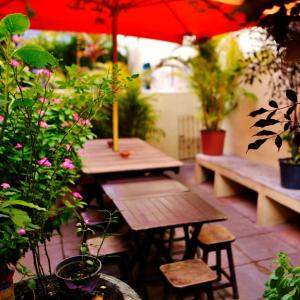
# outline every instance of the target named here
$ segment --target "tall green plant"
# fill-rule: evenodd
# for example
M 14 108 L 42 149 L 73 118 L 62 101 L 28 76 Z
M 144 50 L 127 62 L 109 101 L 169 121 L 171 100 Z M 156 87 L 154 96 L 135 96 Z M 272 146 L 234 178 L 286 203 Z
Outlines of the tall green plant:
M 150 97 L 142 95 L 140 85 L 138 81 L 135 82 L 127 86 L 122 93 L 118 94 L 119 108 L 119 133 L 120 137 L 137 137 L 144 140 L 152 138 L 158 138 L 164 135 L 164 133 L 161 129 L 157 128 L 157 123 L 158 117 L 150 101 Z M 101 123 L 96 121 L 95 122 L 94 132 L 100 137 L 106 137 L 108 138 L 112 136 L 112 131 L 111 124 L 112 120 L 111 109 L 111 105 L 107 104 L 102 111 Z
M 200 107 L 199 116 L 205 128 L 209 130 L 216 130 L 220 129 L 221 124 L 224 118 L 236 108 L 240 97 L 245 96 L 251 99 L 256 99 L 255 95 L 240 87 L 240 79 L 243 74 L 244 64 L 242 60 L 243 56 L 236 39 L 231 36 L 220 36 L 215 38 L 209 39 L 199 45 L 197 56 L 193 58 L 188 62 L 191 67 L 190 82 L 192 87 L 199 99 L 200 103 Z

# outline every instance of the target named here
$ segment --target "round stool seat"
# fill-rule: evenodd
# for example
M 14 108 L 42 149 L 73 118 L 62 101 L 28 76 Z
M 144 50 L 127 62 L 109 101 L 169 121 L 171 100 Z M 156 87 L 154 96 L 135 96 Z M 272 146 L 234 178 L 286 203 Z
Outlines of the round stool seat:
M 209 245 L 213 245 L 223 243 L 230 243 L 234 241 L 235 237 L 227 228 L 222 225 L 218 224 L 212 224 L 208 225 L 204 225 L 202 228 L 198 237 L 198 239 L 200 243 L 208 246 Z

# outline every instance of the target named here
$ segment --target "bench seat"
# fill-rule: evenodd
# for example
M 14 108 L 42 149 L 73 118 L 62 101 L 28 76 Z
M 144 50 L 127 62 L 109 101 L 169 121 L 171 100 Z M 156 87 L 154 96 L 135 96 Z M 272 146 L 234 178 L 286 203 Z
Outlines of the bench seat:
M 240 157 L 232 155 L 212 156 L 201 154 L 196 155 L 195 171 L 196 181 L 200 183 L 206 180 L 207 169 L 214 172 L 214 192 L 216 196 L 221 197 L 230 196 L 239 193 L 245 187 L 258 193 L 257 214 L 257 223 L 266 225 L 273 224 L 279 224 L 295 216 L 290 210 L 300 214 L 300 190 L 292 190 L 281 187 L 280 181 L 279 170 L 273 167 L 262 164 Z

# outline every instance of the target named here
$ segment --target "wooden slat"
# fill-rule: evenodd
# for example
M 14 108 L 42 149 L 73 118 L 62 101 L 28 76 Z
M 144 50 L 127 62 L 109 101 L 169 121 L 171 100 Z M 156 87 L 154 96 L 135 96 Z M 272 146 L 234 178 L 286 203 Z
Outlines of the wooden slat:
M 180 288 L 184 288 L 203 284 L 212 282 L 216 280 L 217 276 L 215 272 L 204 262 L 200 259 L 192 259 L 163 265 L 159 267 L 161 271 L 173 287 Z
M 219 221 L 225 220 L 226 218 L 223 213 L 222 213 L 197 195 L 190 192 L 178 192 L 173 194 L 155 195 L 141 196 L 123 199 L 111 199 L 115 204 L 125 219 L 128 224 L 132 229 L 137 231 L 158 228 L 165 228 Z
M 188 188 L 177 181 L 173 179 L 169 178 L 165 176 L 150 176 L 148 177 L 140 177 L 118 180 L 108 181 L 101 185 L 105 193 L 112 199 L 121 199 L 139 196 L 148 195 L 162 194 L 178 192 L 183 192 L 188 191 Z
M 119 145 L 120 151 L 127 150 L 131 153 L 128 158 L 122 158 L 118 152 L 114 152 L 107 144 L 108 139 L 101 139 L 89 141 L 86 143 L 83 149 L 79 151 L 79 153 L 83 161 L 83 172 L 87 174 L 98 174 L 119 172 L 126 171 L 132 171 L 176 168 L 183 165 L 181 162 L 165 154 L 138 138 L 123 138 L 119 140 Z

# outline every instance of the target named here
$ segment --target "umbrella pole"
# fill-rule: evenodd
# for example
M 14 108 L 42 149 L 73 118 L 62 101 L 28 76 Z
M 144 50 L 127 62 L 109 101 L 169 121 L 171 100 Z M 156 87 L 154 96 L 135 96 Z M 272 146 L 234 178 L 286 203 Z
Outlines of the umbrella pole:
M 118 14 L 117 9 L 112 8 L 112 12 L 111 10 L 112 16 L 112 54 L 113 72 L 112 77 L 113 75 L 113 83 L 112 88 L 114 93 L 116 92 L 114 84 L 117 78 L 117 71 L 115 67 L 114 67 L 118 60 L 117 51 L 117 20 Z M 113 103 L 112 122 L 113 122 L 112 126 L 113 132 L 113 149 L 115 152 L 119 151 L 119 147 L 118 143 L 119 135 L 118 137 L 119 125 L 118 106 L 118 102 L 114 97 Z

